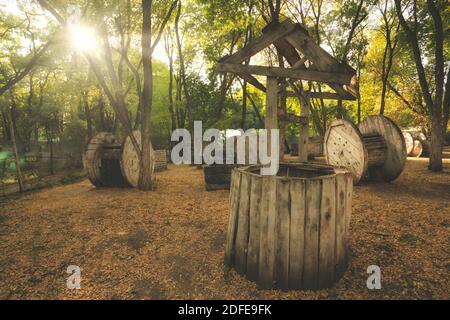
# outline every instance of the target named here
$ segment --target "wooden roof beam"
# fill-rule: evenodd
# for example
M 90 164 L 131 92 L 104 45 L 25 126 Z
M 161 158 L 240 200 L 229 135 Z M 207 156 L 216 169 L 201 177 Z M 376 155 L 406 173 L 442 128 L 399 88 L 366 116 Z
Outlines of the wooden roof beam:
M 250 84 L 257 88 L 258 89 L 264 92 L 266 92 L 266 87 L 254 77 L 250 74 L 242 73 L 237 73 L 238 77 L 239 76 Z
M 287 35 L 296 29 L 296 25 L 292 23 L 288 20 L 276 25 L 268 25 L 264 34 L 259 37 L 255 39 L 248 45 L 242 48 L 233 54 L 229 56 L 224 57 L 218 61 L 220 62 L 235 63 L 241 63 L 245 60 L 249 58 L 270 45 L 279 39 Z

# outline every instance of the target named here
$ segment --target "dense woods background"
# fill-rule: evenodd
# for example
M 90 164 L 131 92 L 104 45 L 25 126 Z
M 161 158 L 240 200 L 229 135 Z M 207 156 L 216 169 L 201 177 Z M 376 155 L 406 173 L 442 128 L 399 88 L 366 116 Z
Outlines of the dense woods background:
M 386 114 L 403 127 L 420 127 L 432 142 L 430 169 L 442 170 L 441 149 L 447 135 L 450 98 L 449 80 L 449 30 L 450 12 L 447 1 L 337 0 L 239 0 L 82 1 L 2 0 L 0 4 L 0 177 L 4 183 L 15 176 L 16 167 L 13 157 L 15 142 L 22 167 L 29 175 L 55 173 L 60 168 L 79 167 L 85 143 L 97 131 L 110 131 L 121 137 L 135 128 L 149 134 L 154 148 L 170 148 L 170 135 L 174 128 L 191 128 L 194 120 L 202 120 L 205 128 L 262 128 L 265 103 L 262 92 L 235 77 L 216 73 L 213 67 L 220 57 L 234 52 L 259 35 L 262 28 L 270 22 L 287 17 L 304 25 L 319 44 L 333 55 L 356 69 L 360 79 L 360 98 L 354 102 L 343 102 L 342 106 L 323 100 L 312 100 L 311 135 L 322 136 L 330 120 L 338 116 L 353 119 L 356 123 L 371 114 Z M 276 51 L 258 55 L 258 63 L 278 65 Z M 296 100 L 288 99 L 288 109 L 298 114 L 300 106 Z M 288 126 L 288 136 L 299 134 L 296 126 Z M 141 189 L 149 189 L 145 177 L 141 177 Z

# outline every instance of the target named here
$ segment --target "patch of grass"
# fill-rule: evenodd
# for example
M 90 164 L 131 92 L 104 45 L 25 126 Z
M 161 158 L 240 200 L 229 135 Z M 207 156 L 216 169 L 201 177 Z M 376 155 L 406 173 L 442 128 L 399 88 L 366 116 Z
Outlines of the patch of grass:
M 1 214 L 0 215 L 0 223 L 2 223 L 7 220 L 7 217 L 5 215 Z
M 401 234 L 399 238 L 399 241 L 405 243 L 416 243 L 416 242 L 421 239 L 415 235 L 408 233 L 403 233 L 405 234 Z

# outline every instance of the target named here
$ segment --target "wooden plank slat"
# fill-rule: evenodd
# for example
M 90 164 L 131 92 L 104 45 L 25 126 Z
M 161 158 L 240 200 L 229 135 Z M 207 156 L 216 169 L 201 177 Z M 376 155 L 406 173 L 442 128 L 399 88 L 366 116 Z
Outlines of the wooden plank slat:
M 320 180 L 306 180 L 306 201 L 307 205 L 305 217 L 305 239 L 304 262 L 302 284 L 303 282 L 303 288 L 308 289 L 317 289 L 318 285 L 318 271 L 319 249 L 319 225 L 321 193 L 322 186 Z
M 228 226 L 227 233 L 227 239 L 225 251 L 225 263 L 229 265 L 233 264 L 235 254 L 234 247 L 235 242 L 237 221 L 239 209 L 239 202 L 240 176 L 237 171 L 238 170 L 233 170 L 230 191 L 230 209 Z
M 290 186 L 291 210 L 291 230 L 295 231 L 290 233 L 290 241 L 289 245 L 290 249 L 289 274 L 289 289 L 298 289 L 302 288 L 303 263 L 304 259 L 304 237 L 305 231 L 304 229 L 305 225 L 306 197 L 305 180 L 292 180 Z
M 347 239 L 345 239 L 345 227 L 347 211 L 346 210 L 346 180 L 344 175 L 336 175 L 336 207 L 335 230 L 335 249 L 334 253 L 335 265 L 335 280 L 339 279 L 342 275 L 345 269 L 345 255 L 346 249 L 345 244 Z
M 251 179 L 250 175 L 246 174 L 242 174 L 241 178 L 239 194 L 240 194 L 238 216 L 238 226 L 236 236 L 235 250 L 236 250 L 235 264 L 236 271 L 241 274 L 246 274 L 248 240 L 249 220 L 250 191 L 251 185 Z
M 322 193 L 320 217 L 319 250 L 319 288 L 324 288 L 331 287 L 334 281 L 334 260 L 335 238 L 336 205 L 336 200 L 335 193 L 336 189 L 335 182 L 335 177 L 331 178 L 324 178 L 322 182 Z
M 258 280 L 258 265 L 260 245 L 260 214 L 261 210 L 262 190 L 262 177 L 256 176 L 252 176 L 251 179 L 250 211 L 249 214 L 249 238 L 248 242 L 247 263 L 246 274 L 248 279 L 254 281 Z
M 348 250 L 350 231 L 350 224 L 352 209 L 353 186 L 354 185 L 353 181 L 353 177 L 351 173 L 346 173 L 345 176 L 346 184 L 345 182 L 346 188 L 345 209 L 346 214 L 345 219 L 345 247 L 346 245 L 345 253 L 346 251 L 345 260 L 345 266 L 349 265 L 348 264 L 348 256 L 349 248 Z
M 276 233 L 275 237 L 276 241 L 275 254 L 275 276 L 276 287 L 284 290 L 288 290 L 289 268 L 289 248 L 290 226 L 290 203 L 289 180 L 277 179 L 276 193 L 277 211 L 275 223 L 276 223 Z
M 262 197 L 261 204 L 262 208 L 260 214 L 260 247 L 259 258 L 258 285 L 262 288 L 272 288 L 273 283 L 274 261 L 275 226 L 276 206 L 276 179 L 271 177 L 264 177 L 262 185 Z

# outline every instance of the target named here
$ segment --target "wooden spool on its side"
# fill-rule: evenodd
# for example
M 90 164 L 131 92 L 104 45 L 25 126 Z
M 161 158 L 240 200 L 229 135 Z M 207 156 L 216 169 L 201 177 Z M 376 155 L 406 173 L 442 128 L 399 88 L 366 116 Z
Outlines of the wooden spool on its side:
M 122 150 L 121 165 L 123 175 L 132 187 L 138 187 L 140 169 L 139 156 L 134 147 L 131 140 L 130 136 L 127 136 L 123 144 Z M 152 177 L 154 172 L 155 157 L 153 149 L 150 142 L 150 156 L 151 162 L 149 170 Z M 141 150 L 141 132 L 137 130 L 132 132 L 138 144 Z
M 414 147 L 414 141 L 413 137 L 410 132 L 404 131 L 402 131 L 403 136 L 405 141 L 407 155 L 409 156 L 412 152 Z
M 360 124 L 359 129 L 351 122 L 341 119 L 334 121 L 329 127 L 325 135 L 324 146 L 326 160 L 328 164 L 335 166 L 348 168 L 353 174 L 354 182 L 358 183 L 363 177 L 368 176 L 371 178 L 379 178 L 387 182 L 395 179 L 402 173 L 406 160 L 406 147 L 403 135 L 395 123 L 391 120 L 383 116 L 370 116 Z
M 87 176 L 91 183 L 97 187 L 123 187 L 130 186 L 122 174 L 120 164 L 120 160 L 121 148 L 113 134 L 106 132 L 100 132 L 90 139 L 87 145 L 84 157 L 84 166 Z
M 337 169 L 327 165 L 307 164 L 293 164 L 281 163 L 278 176 L 263 176 L 259 174 L 259 165 L 233 169 L 230 196 L 230 210 L 225 253 L 225 262 L 234 267 L 237 272 L 256 282 L 263 288 L 298 289 L 317 289 L 330 287 L 339 280 L 346 268 L 347 262 L 347 241 L 349 234 L 353 182 L 351 174 L 347 170 Z
M 204 165 L 203 167 L 205 183 L 205 187 L 207 191 L 222 190 L 229 190 L 230 186 L 232 170 L 236 167 L 236 165 L 218 164 L 214 164 L 212 165 Z
M 429 156 L 431 147 L 429 140 L 428 142 L 426 135 L 421 132 L 413 132 L 412 135 L 414 139 L 415 146 L 414 155 L 411 156 L 415 156 L 418 157 L 425 156 Z
M 421 157 L 421 156 L 423 152 L 423 146 L 420 140 L 414 140 L 413 143 L 413 148 L 409 155 L 409 156 L 414 157 Z
M 382 137 L 386 144 L 386 159 L 382 165 L 370 166 L 369 175 L 370 173 L 370 178 L 379 178 L 387 182 L 395 180 L 403 171 L 407 159 L 407 155 L 405 141 L 399 127 L 390 119 L 384 116 L 377 115 L 379 116 L 370 116 L 359 124 L 359 129 L 363 136 L 372 135 L 378 135 Z

